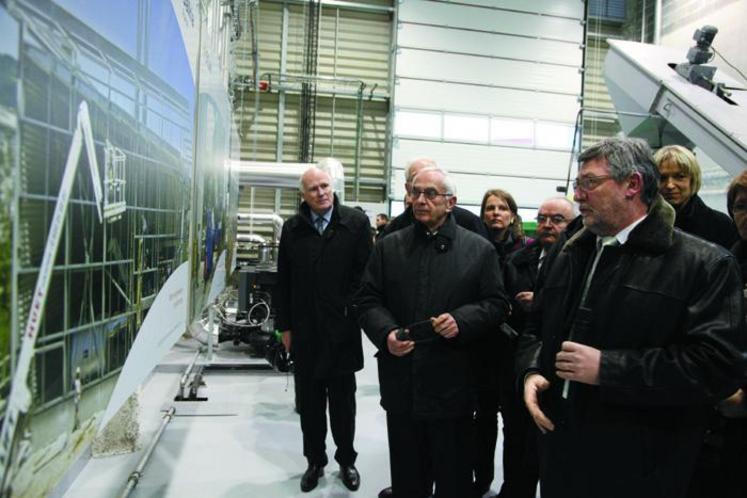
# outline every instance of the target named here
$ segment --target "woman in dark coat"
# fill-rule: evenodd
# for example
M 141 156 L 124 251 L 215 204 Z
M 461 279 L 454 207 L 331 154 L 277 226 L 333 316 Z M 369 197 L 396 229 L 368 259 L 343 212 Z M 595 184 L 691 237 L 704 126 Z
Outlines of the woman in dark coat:
M 701 169 L 694 154 L 684 147 L 677 145 L 670 145 L 659 149 L 654 156 L 660 175 L 660 192 L 667 202 L 674 207 L 676 212 L 675 227 L 709 241 L 720 245 L 728 250 L 739 239 L 733 222 L 727 215 L 708 207 L 698 195 L 701 185 Z
M 509 338 L 503 331 L 490 336 L 484 348 L 479 349 L 476 359 L 481 384 L 478 387 L 478 405 L 475 414 L 475 432 L 474 487 L 476 496 L 481 496 L 488 491 L 494 477 L 495 459 L 498 425 L 498 410 L 503 414 L 504 439 L 512 440 L 512 424 L 521 402 L 519 398 L 512 395 L 514 378 L 513 371 L 515 344 L 515 338 Z M 480 217 L 487 227 L 491 240 L 498 253 L 502 271 L 509 256 L 516 251 L 532 243 L 533 239 L 525 237 L 516 202 L 510 193 L 499 189 L 491 189 L 485 193 L 481 206 Z M 505 496 L 510 493 L 511 469 L 516 467 L 509 445 L 504 444 L 503 456 L 504 484 L 500 496 Z
M 695 498 L 716 496 L 726 498 L 744 498 L 747 494 L 747 482 L 744 478 L 745 464 L 747 460 L 747 374 L 745 382 L 739 390 L 718 405 L 712 416 L 711 425 L 707 433 L 688 497 Z M 729 187 L 727 195 L 727 208 L 736 225 L 740 238 L 732 248 L 732 252 L 736 257 L 739 264 L 743 281 L 747 284 L 747 170 L 734 178 Z

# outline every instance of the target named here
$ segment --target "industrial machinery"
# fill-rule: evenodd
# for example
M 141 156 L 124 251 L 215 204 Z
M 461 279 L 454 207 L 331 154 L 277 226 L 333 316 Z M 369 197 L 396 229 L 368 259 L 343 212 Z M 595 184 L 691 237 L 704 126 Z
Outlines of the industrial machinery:
M 715 28 L 707 26 L 695 32 L 696 45 L 687 54 L 688 63 L 682 63 L 683 54 L 680 49 L 609 39 L 610 48 L 605 63 L 605 78 L 609 92 L 618 113 L 620 124 L 627 135 L 645 138 L 654 149 L 669 144 L 695 145 L 732 176 L 740 173 L 747 162 L 747 84 L 721 70 L 716 73 L 701 63 L 710 59 L 710 45 L 716 32 Z
M 238 270 L 239 280 L 238 289 L 230 290 L 216 308 L 219 321 L 218 342 L 232 341 L 234 345 L 247 344 L 251 356 L 264 358 L 275 369 L 281 372 L 289 372 L 292 368 L 292 362 L 280 339 L 279 332 L 275 330 L 275 310 L 273 306 L 272 295 L 277 279 L 277 271 L 275 261 L 269 261 L 262 264 L 244 266 Z

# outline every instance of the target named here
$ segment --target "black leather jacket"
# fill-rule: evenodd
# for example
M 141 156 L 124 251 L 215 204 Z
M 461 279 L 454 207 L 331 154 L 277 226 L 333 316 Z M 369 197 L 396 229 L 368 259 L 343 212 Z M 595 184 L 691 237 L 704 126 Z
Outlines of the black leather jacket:
M 632 232 L 626 244 L 604 251 L 589 291 L 590 318 L 581 327 L 577 321 L 573 340 L 601 350 L 600 386 L 571 383 L 566 399 L 562 394 L 564 382 L 555 375 L 555 357 L 573 326 L 587 264 L 594 253 L 596 237 L 583 228 L 556 250 L 521 341 L 519 364 L 521 374 L 537 369 L 552 383 L 541 399 L 542 408 L 557 426 L 551 437 L 543 438 L 548 455 L 557 455 L 543 481 L 543 495 L 584 497 L 615 496 L 682 496 L 700 443 L 710 405 L 736 391 L 747 345 L 743 311 L 741 278 L 734 257 L 726 251 L 673 227 L 674 210 L 658 195 L 647 217 Z

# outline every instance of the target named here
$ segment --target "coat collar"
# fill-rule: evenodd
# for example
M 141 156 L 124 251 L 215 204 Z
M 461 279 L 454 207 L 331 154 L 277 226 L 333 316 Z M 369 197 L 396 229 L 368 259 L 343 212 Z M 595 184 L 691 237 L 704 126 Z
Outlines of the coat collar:
M 532 265 L 536 267 L 542 250 L 541 246 L 537 238 L 533 242 L 518 250 L 511 255 L 511 261 L 515 266 Z
M 675 211 L 658 193 L 648 212 L 648 216 L 632 231 L 624 247 L 628 247 L 646 252 L 657 253 L 662 253 L 669 249 L 673 242 Z M 571 250 L 574 246 L 589 243 L 597 237 L 584 226 L 564 244 L 562 251 Z
M 448 213 L 445 221 L 438 230 L 436 237 L 445 237 L 451 240 L 454 240 L 456 233 L 456 226 L 457 226 L 452 213 Z M 432 237 L 424 225 L 418 221 L 414 219 L 415 232 L 418 236 L 431 238 Z
M 329 222 L 330 226 L 338 223 L 346 226 L 350 226 L 352 219 L 352 208 L 349 208 L 340 203 L 336 194 L 334 194 L 333 203 L 333 208 L 331 218 Z M 313 227 L 313 224 L 311 220 L 311 209 L 305 201 L 299 205 L 298 213 L 303 220 L 311 226 Z

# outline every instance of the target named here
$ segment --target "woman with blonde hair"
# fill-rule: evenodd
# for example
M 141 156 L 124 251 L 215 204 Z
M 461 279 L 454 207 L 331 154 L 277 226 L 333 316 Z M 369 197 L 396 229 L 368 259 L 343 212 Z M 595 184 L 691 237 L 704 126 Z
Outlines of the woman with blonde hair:
M 701 185 L 701 169 L 694 154 L 685 147 L 678 145 L 671 145 L 660 148 L 655 154 L 654 158 L 660 174 L 659 190 L 664 199 L 675 208 L 676 213 L 675 226 L 686 232 L 700 237 L 729 249 L 737 241 L 738 237 L 735 227 L 731 219 L 725 214 L 708 207 L 698 195 Z

